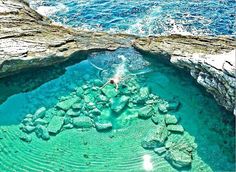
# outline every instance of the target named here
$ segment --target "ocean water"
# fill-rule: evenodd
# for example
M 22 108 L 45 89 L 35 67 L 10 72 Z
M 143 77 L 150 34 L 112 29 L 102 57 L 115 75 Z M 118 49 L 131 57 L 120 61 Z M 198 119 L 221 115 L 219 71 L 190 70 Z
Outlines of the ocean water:
M 58 23 L 69 26 L 82 29 L 106 31 L 113 33 L 128 33 L 138 35 L 164 35 L 178 33 L 178 34 L 193 35 L 229 35 L 234 36 L 236 35 L 235 28 L 235 16 L 236 0 L 167 0 L 144 0 L 82 0 L 77 1 L 73 0 L 63 0 L 59 1 L 45 0 L 29 0 L 31 6 L 40 13 L 47 16 Z
M 78 171 L 99 171 L 104 172 L 117 171 L 162 171 L 166 172 L 179 171 L 235 171 L 235 116 L 218 105 L 212 96 L 208 93 L 191 78 L 189 74 L 182 71 L 155 56 L 140 53 L 130 48 L 107 52 L 93 52 L 82 54 L 76 54 L 67 62 L 49 67 L 28 71 L 0 80 L 0 171 L 6 172 L 17 171 L 61 171 L 65 172 Z M 29 2 L 32 7 L 40 13 L 60 24 L 75 28 L 116 33 L 128 33 L 138 35 L 167 35 L 173 33 L 178 33 L 188 35 L 226 35 L 235 36 L 235 14 L 236 2 L 232 0 L 191 0 L 161 1 L 148 0 L 144 1 L 136 0 L 123 1 L 91 0 L 67 1 L 35 0 Z M 183 127 L 184 131 L 173 131 L 169 129 L 167 138 L 161 146 L 165 146 L 167 152 L 159 153 L 145 147 L 145 139 L 154 128 L 164 125 L 170 126 L 166 121 L 168 114 L 178 120 L 178 127 Z M 166 106 L 176 101 L 179 106 L 167 112 Z M 180 158 L 184 168 L 177 167 L 174 158 Z M 169 156 L 177 152 L 178 157 Z M 192 160 L 191 165 L 184 165 Z M 117 89 L 115 84 L 109 84 L 117 81 Z M 176 148 L 171 142 L 178 144 Z M 158 125 L 154 120 L 158 120 Z
M 140 88 L 149 88 L 149 93 L 161 101 L 177 100 L 181 104 L 178 110 L 167 112 L 179 119 L 179 124 L 183 126 L 185 134 L 189 134 L 191 138 L 195 137 L 196 149 L 191 167 L 184 171 L 234 171 L 235 165 L 234 149 L 235 145 L 234 116 L 217 105 L 216 101 L 187 74 L 180 71 L 166 62 L 154 57 L 142 54 L 132 49 L 120 49 L 113 52 L 99 52 L 86 55 L 77 54 L 73 59 L 65 63 L 41 69 L 31 73 L 27 72 L 7 79 L 0 79 L 0 98 L 1 102 L 0 109 L 0 171 L 117 171 L 180 171 L 162 156 L 151 150 L 144 149 L 141 144 L 142 140 L 146 137 L 148 131 L 156 126 L 150 118 L 143 120 L 129 110 L 136 104 L 131 101 Z M 50 140 L 44 140 L 34 131 L 27 134 L 31 140 L 27 142 L 20 139 L 21 135 L 25 134 L 22 130 L 22 123 L 28 114 L 34 114 L 40 107 L 45 107 L 48 113 L 56 109 L 52 116 L 68 117 L 68 113 L 58 109 L 59 103 L 67 100 L 71 100 L 80 96 L 79 92 L 81 88 L 85 90 L 79 102 L 85 101 L 85 109 L 79 110 L 80 116 L 85 116 L 95 120 L 105 120 L 112 123 L 112 129 L 107 131 L 97 131 L 94 127 L 83 129 L 74 127 L 70 129 L 64 127 L 57 135 L 50 135 Z M 123 60 L 127 64 L 125 73 L 121 74 L 123 80 L 119 84 L 117 97 L 124 96 L 129 97 L 131 103 L 127 104 L 121 112 L 115 113 L 108 113 L 111 101 L 105 101 L 101 107 L 97 101 L 99 95 L 105 95 L 93 84 L 99 79 L 104 85 L 119 67 Z M 93 106 L 93 101 L 100 111 L 106 111 L 98 117 L 87 113 L 89 106 Z M 134 58 L 139 60 L 139 68 L 135 67 Z M 104 58 L 103 69 L 98 68 Z M 139 103 L 141 108 L 149 105 L 143 103 Z M 133 90 L 126 92 L 124 85 Z M 183 137 L 173 132 L 171 135 Z M 43 117 L 50 122 L 51 118 Z M 77 60 L 81 58 L 87 58 L 87 60 Z M 132 82 L 136 84 L 129 87 Z

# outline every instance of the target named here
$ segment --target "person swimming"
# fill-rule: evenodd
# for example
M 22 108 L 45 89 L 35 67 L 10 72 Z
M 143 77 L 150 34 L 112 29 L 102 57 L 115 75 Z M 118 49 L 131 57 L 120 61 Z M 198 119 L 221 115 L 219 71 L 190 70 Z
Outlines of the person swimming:
M 126 68 L 125 70 L 125 64 L 126 60 L 125 56 L 121 55 L 119 55 L 118 58 L 121 59 L 122 62 L 119 65 L 116 69 L 114 76 L 107 81 L 101 88 L 101 89 L 105 87 L 106 85 L 110 83 L 110 84 L 114 84 L 116 88 L 116 91 L 118 91 L 119 85 L 118 85 L 120 81 L 121 81 L 124 76 Z

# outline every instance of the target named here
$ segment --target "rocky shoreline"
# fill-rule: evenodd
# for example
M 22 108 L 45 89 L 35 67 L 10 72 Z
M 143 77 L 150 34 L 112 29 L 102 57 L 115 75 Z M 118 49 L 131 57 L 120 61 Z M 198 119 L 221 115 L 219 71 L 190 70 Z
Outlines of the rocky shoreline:
M 75 53 L 87 51 L 110 50 L 114 50 L 120 47 L 127 47 L 134 46 L 136 49 L 157 55 L 165 55 L 161 57 L 166 58 L 177 67 L 186 68 L 197 81 L 200 84 L 206 88 L 206 90 L 212 94 L 220 105 L 224 106 L 228 110 L 236 115 L 235 100 L 236 79 L 235 76 L 235 57 L 236 39 L 227 37 L 201 37 L 174 35 L 167 36 L 140 38 L 132 35 L 120 34 L 111 34 L 100 32 L 93 32 L 77 30 L 53 24 L 50 20 L 31 9 L 28 4 L 23 0 L 5 0 L 0 2 L 0 78 L 2 78 L 22 71 L 26 69 L 52 65 L 53 64 L 62 62 L 66 60 Z

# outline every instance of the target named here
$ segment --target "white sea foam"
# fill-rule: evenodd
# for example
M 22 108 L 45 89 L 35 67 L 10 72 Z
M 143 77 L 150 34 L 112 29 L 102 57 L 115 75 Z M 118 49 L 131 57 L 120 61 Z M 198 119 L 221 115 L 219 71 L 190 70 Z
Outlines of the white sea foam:
M 51 16 L 56 13 L 60 11 L 68 12 L 66 11 L 68 11 L 68 7 L 61 3 L 59 3 L 55 6 L 40 6 L 35 10 L 42 15 L 47 16 Z

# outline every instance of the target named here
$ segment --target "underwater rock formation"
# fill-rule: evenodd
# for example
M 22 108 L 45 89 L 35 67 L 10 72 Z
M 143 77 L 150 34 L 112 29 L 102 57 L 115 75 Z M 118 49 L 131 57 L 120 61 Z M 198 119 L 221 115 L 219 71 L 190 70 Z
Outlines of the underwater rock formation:
M 236 48 L 236 41 L 234 38 L 226 37 L 199 37 L 176 35 L 172 35 L 168 36 L 157 37 L 141 38 L 137 38 L 134 43 L 134 47 L 142 51 L 150 53 L 161 56 L 168 59 L 173 64 L 178 67 L 183 68 L 187 68 L 199 84 L 206 88 L 206 90 L 212 94 L 220 105 L 224 106 L 228 110 L 236 114 L 235 100 L 236 78 L 235 74 L 236 70 L 236 66 L 235 62 L 236 54 L 235 50 Z
M 16 73 L 26 69 L 52 65 L 56 63 L 62 62 L 68 59 L 76 52 L 107 50 L 114 50 L 120 47 L 128 47 L 133 46 L 137 49 L 157 55 L 169 60 L 176 66 L 190 70 L 191 75 L 214 96 L 217 101 L 228 110 L 236 113 L 235 102 L 235 52 L 230 52 L 236 48 L 235 38 L 223 37 L 199 37 L 175 35 L 143 38 L 137 38 L 137 36 L 122 34 L 111 34 L 100 32 L 92 32 L 73 29 L 57 25 L 47 18 L 39 14 L 30 8 L 27 2 L 23 0 L 6 0 L 0 2 L 0 78 Z M 224 56 L 223 53 L 230 53 Z

